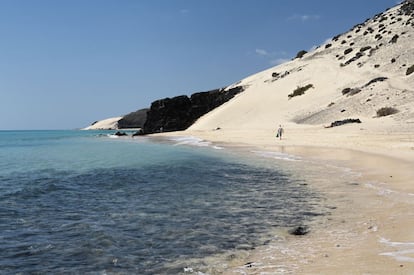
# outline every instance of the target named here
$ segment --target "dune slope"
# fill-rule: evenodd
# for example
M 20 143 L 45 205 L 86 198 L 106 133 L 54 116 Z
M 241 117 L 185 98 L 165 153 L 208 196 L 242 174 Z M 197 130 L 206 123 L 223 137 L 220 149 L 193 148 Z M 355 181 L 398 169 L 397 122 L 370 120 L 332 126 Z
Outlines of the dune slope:
M 287 139 L 290 134 L 306 133 L 339 138 L 344 138 L 343 147 L 353 147 L 356 143 L 344 139 L 350 134 L 355 137 L 354 141 L 363 136 L 383 135 L 412 135 L 414 131 L 414 73 L 408 74 L 414 63 L 414 34 L 413 3 L 408 1 L 355 26 L 349 31 L 334 38 L 302 57 L 258 73 L 241 80 L 233 85 L 243 86 L 245 91 L 223 105 L 202 117 L 188 129 L 188 132 L 205 133 L 217 129 L 236 139 L 242 132 L 245 140 L 246 134 L 252 133 L 268 140 L 280 123 L 285 127 Z M 323 138 L 311 141 L 290 135 L 291 144 L 333 146 L 338 143 L 331 143 L 332 138 Z M 341 126 L 341 130 L 324 128 L 332 122 L 349 118 L 362 120 L 361 124 Z M 376 114 L 382 108 L 393 108 L 397 113 L 385 116 Z M 403 148 L 412 150 L 414 146 L 414 139 L 405 137 Z M 302 95 L 292 96 L 297 88 L 307 89 Z M 367 145 L 372 146 L 372 142 L 363 143 L 361 148 Z M 210 138 L 219 134 L 215 133 Z

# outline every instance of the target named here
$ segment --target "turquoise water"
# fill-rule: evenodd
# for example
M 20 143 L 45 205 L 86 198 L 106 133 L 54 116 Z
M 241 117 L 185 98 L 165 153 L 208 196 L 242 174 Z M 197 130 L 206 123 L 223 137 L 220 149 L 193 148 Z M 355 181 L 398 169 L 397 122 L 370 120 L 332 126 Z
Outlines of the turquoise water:
M 297 226 L 320 214 L 314 209 L 319 196 L 309 190 L 305 183 L 278 169 L 245 159 L 225 148 L 218 150 L 211 146 L 192 146 L 181 140 L 156 140 L 144 137 L 134 138 L 113 138 L 108 132 L 80 131 L 0 131 L 0 273 L 55 273 L 176 274 L 183 273 L 185 267 L 198 262 L 192 269 L 201 271 L 209 269 L 202 259 L 231 251 L 250 250 L 264 243 L 273 229 Z M 195 139 L 194 145 L 208 145 Z

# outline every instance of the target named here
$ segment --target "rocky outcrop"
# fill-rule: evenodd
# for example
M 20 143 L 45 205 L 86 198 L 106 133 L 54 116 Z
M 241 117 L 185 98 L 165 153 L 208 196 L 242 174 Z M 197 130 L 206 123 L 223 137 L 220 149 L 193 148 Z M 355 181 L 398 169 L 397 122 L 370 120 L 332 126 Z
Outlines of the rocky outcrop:
M 147 117 L 147 112 L 149 111 L 148 107 L 128 114 L 118 121 L 118 128 L 120 129 L 133 128 L 143 128 L 144 125 Z
M 243 87 L 239 86 L 228 90 L 220 89 L 205 92 L 201 92 L 192 94 L 190 98 L 191 104 L 191 116 L 196 119 L 207 113 L 226 102 L 232 98 L 237 94 L 243 91 Z
M 156 101 L 151 104 L 151 107 L 147 114 L 147 119 L 144 125 L 144 133 L 147 134 L 158 132 L 168 131 L 183 130 L 187 128 L 192 123 L 190 114 L 191 102 L 187 96 L 183 95 L 172 98 L 167 98 Z
M 201 92 L 193 94 L 189 97 L 184 95 L 171 98 L 166 98 L 153 102 L 150 109 L 147 113 L 147 117 L 143 129 L 145 134 L 160 132 L 166 131 L 165 132 L 185 130 L 195 122 L 198 118 L 207 113 L 231 99 L 237 94 L 243 91 L 243 87 L 239 86 L 227 90 L 225 89 L 218 89 L 205 92 Z
M 114 135 L 117 136 L 127 136 L 128 134 L 124 132 L 117 131 Z
M 306 226 L 299 226 L 292 229 L 288 231 L 290 233 L 288 234 L 299 236 L 308 234 L 310 232 L 309 227 L 305 225 Z

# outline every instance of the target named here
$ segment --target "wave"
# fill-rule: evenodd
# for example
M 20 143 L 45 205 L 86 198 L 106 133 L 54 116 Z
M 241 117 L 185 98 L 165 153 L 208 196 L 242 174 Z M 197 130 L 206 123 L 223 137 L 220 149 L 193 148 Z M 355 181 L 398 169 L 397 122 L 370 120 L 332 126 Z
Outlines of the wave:
M 225 148 L 213 144 L 212 142 L 207 141 L 200 138 L 195 137 L 191 136 L 185 136 L 183 137 L 170 137 L 169 140 L 174 142 L 174 146 L 185 145 L 195 146 L 204 147 L 210 147 L 214 149 L 221 150 Z
M 381 238 L 379 242 L 383 244 L 393 248 L 393 249 L 397 249 L 397 251 L 380 253 L 380 255 L 384 256 L 388 256 L 392 257 L 398 261 L 403 262 L 410 262 L 414 263 L 414 258 L 412 255 L 414 252 L 414 243 L 410 242 L 393 242 L 384 238 Z
M 288 161 L 301 161 L 302 159 L 298 156 L 288 154 L 279 152 L 269 151 L 253 151 L 251 152 L 259 156 L 263 157 L 276 159 Z

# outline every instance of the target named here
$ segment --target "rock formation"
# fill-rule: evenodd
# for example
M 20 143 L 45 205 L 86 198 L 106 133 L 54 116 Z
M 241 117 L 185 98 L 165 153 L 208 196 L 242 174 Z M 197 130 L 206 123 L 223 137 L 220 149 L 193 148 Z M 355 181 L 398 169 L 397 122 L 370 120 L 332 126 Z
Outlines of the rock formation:
M 128 114 L 118 121 L 118 127 L 119 129 L 132 128 L 141 128 L 144 126 L 147 116 L 147 112 L 149 111 L 148 107 Z
M 200 117 L 226 102 L 242 91 L 244 87 L 238 86 L 230 89 L 219 89 L 192 94 L 190 98 L 184 95 L 171 98 L 167 98 L 155 101 L 151 105 L 151 107 L 147 114 L 147 118 L 143 128 L 145 134 L 160 132 L 166 132 L 184 130 L 193 124 Z

